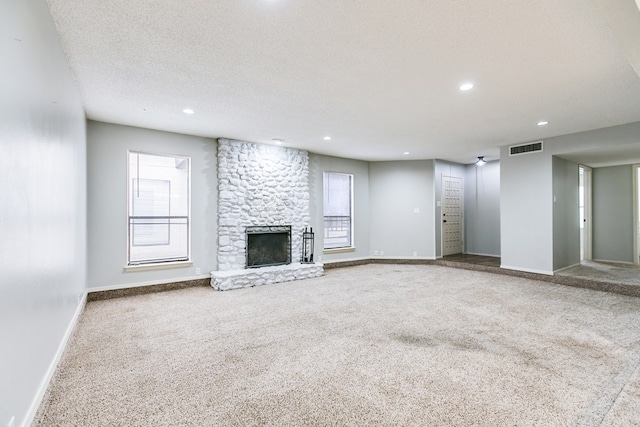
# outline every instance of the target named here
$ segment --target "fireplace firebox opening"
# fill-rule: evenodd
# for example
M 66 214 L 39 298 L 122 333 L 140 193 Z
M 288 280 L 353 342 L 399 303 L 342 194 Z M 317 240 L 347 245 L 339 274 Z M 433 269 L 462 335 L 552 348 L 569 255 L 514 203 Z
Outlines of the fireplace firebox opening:
M 285 226 L 252 226 L 246 227 L 246 268 L 252 268 L 290 264 L 291 262 L 291 225 Z

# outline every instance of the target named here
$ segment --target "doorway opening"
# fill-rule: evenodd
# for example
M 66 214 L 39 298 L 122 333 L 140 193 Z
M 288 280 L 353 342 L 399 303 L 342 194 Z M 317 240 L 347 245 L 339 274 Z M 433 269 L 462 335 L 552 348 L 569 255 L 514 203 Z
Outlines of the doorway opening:
M 579 216 L 580 238 L 580 260 L 592 260 L 592 169 L 586 166 L 580 165 L 579 168 Z

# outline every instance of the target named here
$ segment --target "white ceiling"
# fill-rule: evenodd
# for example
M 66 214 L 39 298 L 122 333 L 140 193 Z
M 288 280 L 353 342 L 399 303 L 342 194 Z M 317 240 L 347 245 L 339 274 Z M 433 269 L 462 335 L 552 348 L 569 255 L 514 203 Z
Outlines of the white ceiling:
M 640 164 L 640 144 L 633 144 L 631 145 L 626 145 L 609 148 L 604 148 L 576 153 L 563 154 L 559 156 L 576 163 L 593 167 L 601 167 L 614 166 L 620 164 Z
M 443 159 L 470 164 L 478 154 L 497 159 L 499 146 L 614 125 L 640 121 L 640 77 L 631 65 L 640 52 L 640 44 L 632 43 L 640 28 L 618 26 L 606 16 L 631 5 L 640 18 L 635 0 L 482 0 L 108 0 L 47 0 L 81 93 L 88 119 L 210 137 L 225 137 L 269 144 L 273 138 L 285 138 L 285 144 L 319 153 L 366 160 Z M 476 86 L 465 93 L 457 88 L 469 80 Z M 183 114 L 184 107 L 196 110 L 194 115 Z M 551 121 L 546 127 L 536 126 L 539 120 Z

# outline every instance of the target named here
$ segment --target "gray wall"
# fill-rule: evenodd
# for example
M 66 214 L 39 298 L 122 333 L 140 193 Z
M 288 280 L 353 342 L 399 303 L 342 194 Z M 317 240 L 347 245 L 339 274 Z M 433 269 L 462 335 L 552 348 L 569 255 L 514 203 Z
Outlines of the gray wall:
M 89 120 L 87 128 L 88 152 L 88 223 L 89 241 L 88 284 L 91 289 L 124 287 L 208 277 L 209 272 L 217 269 L 217 144 L 211 139 L 98 122 Z M 171 154 L 191 157 L 191 253 L 192 265 L 178 268 L 129 271 L 124 271 L 127 259 L 127 150 L 140 151 L 157 154 Z M 196 275 L 196 267 L 201 269 L 200 275 Z
M 375 256 L 375 251 L 384 251 L 384 258 L 392 257 L 407 258 L 415 257 L 435 259 L 434 194 L 434 160 L 417 161 L 374 162 L 369 164 L 370 182 L 371 241 L 371 255 Z
M 0 269 L 2 273 L 0 284 L 0 424 L 5 427 L 13 417 L 13 426 L 29 425 L 57 361 L 86 291 L 86 152 L 84 112 L 45 0 L 0 2 L 0 73 L 0 144 L 1 148 L 0 165 Z
M 551 157 L 544 152 L 510 157 L 508 153 L 508 147 L 502 147 L 501 152 L 501 171 L 500 175 L 501 203 L 500 213 L 501 221 L 501 265 L 505 268 L 549 274 L 553 273 L 553 240 L 552 236 L 553 218 L 552 195 L 552 166 Z
M 554 156 L 552 160 L 553 178 L 553 267 L 555 271 L 580 263 L 580 238 L 579 215 L 579 177 L 578 164 Z
M 592 177 L 593 211 L 593 259 L 633 263 L 633 169 L 631 165 L 601 168 L 594 168 Z
M 369 170 L 369 162 L 333 157 L 309 153 L 309 173 L 310 207 L 311 223 L 316 233 L 315 248 L 316 260 L 326 262 L 351 259 L 361 259 L 368 258 L 370 253 L 370 233 Z M 322 231 L 323 227 L 323 171 L 347 173 L 354 175 L 354 235 L 355 251 L 323 253 Z
M 435 160 L 435 172 L 434 176 L 435 196 L 435 200 L 436 202 L 433 208 L 435 213 L 434 219 L 435 225 L 435 239 L 436 257 L 442 257 L 442 243 L 441 238 L 442 226 L 441 205 L 442 199 L 441 195 L 442 191 L 442 175 L 446 176 L 459 177 L 463 179 L 463 185 L 466 189 L 465 175 L 466 177 L 466 166 L 461 164 L 440 160 Z M 466 209 L 466 200 L 465 203 L 464 209 Z
M 465 253 L 494 256 L 500 256 L 500 161 L 490 161 L 480 168 L 474 164 L 466 165 L 464 201 L 465 225 Z

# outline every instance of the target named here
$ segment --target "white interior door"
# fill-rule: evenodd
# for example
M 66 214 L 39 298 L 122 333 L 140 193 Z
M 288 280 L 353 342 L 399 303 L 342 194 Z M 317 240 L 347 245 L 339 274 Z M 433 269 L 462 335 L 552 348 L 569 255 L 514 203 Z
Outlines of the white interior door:
M 463 180 L 459 177 L 452 177 L 442 175 L 442 201 L 441 205 L 442 217 L 442 252 L 443 256 L 461 253 L 463 252 Z

